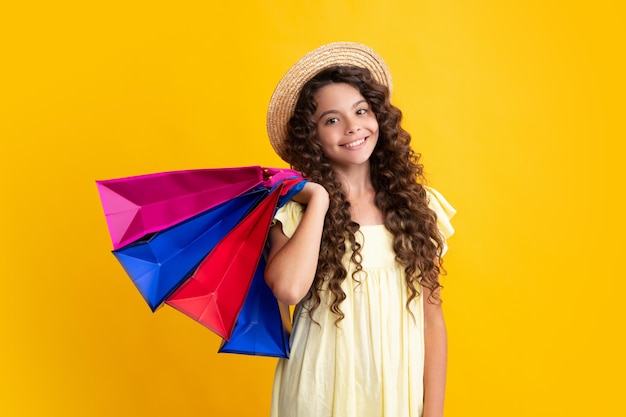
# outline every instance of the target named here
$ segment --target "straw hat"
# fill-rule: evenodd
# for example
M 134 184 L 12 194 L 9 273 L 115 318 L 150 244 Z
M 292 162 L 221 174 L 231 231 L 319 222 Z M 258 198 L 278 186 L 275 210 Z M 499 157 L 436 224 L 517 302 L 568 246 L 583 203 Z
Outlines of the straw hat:
M 320 47 L 308 53 L 294 64 L 283 77 L 278 84 L 270 100 L 267 116 L 267 129 L 271 144 L 276 152 L 282 159 L 286 161 L 286 151 L 284 142 L 287 135 L 287 124 L 293 114 L 297 100 L 303 85 L 321 71 L 333 66 L 353 66 L 365 68 L 369 70 L 374 80 L 388 87 L 391 92 L 392 82 L 388 67 L 381 57 L 369 47 L 358 43 L 348 42 L 335 42 Z

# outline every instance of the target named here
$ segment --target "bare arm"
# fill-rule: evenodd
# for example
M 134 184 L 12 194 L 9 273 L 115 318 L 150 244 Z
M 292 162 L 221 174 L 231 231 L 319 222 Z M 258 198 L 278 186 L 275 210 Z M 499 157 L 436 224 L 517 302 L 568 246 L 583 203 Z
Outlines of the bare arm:
M 271 228 L 269 236 L 270 242 L 270 249 L 265 274 L 265 280 L 278 300 L 289 305 L 297 304 L 307 293 L 313 281 L 316 272 L 324 220 L 329 204 L 329 197 L 327 191 L 319 184 L 310 182 L 306 184 L 303 190 L 295 196 L 294 200 L 307 205 L 303 217 L 293 236 L 289 239 L 283 234 L 281 225 L 277 224 Z
M 441 303 L 434 304 L 428 300 L 432 291 L 428 289 L 423 287 L 424 307 L 425 347 L 424 390 L 424 410 L 423 417 L 443 417 L 445 387 L 446 383 L 447 355 L 447 333 Z

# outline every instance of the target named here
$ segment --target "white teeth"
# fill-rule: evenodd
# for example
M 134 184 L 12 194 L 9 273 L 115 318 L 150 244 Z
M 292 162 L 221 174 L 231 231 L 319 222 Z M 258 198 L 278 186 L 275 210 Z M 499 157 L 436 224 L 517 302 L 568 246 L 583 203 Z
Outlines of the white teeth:
M 359 145 L 365 142 L 365 139 L 360 139 L 358 140 L 344 145 L 344 146 L 349 148 L 358 146 Z

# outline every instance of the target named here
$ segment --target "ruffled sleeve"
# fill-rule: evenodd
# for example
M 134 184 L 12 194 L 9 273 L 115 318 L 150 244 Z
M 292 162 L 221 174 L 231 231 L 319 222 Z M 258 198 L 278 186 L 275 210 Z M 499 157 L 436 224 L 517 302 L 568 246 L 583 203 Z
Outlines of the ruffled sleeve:
M 281 223 L 283 232 L 288 238 L 292 237 L 303 216 L 304 210 L 302 205 L 294 201 L 290 201 L 278 210 L 274 217 L 274 223 L 279 222 Z
M 436 190 L 428 186 L 424 186 L 428 196 L 429 204 L 429 208 L 435 212 L 437 216 L 437 223 L 440 233 L 444 240 L 444 245 L 442 255 L 447 252 L 447 245 L 446 240 L 454 234 L 454 229 L 450 221 L 451 218 L 456 214 L 456 210 L 452 206 L 443 196 L 443 195 Z

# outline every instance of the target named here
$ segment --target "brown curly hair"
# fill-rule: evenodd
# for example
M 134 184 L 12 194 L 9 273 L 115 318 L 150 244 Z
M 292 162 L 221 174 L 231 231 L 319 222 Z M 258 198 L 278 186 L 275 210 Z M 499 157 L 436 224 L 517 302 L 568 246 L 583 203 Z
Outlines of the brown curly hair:
M 316 123 L 313 116 L 316 110 L 314 96 L 319 89 L 331 83 L 346 83 L 356 88 L 369 104 L 377 119 L 379 126 L 379 136 L 377 145 L 370 158 L 370 172 L 375 194 L 375 204 L 383 214 L 385 227 L 394 235 L 393 246 L 397 262 L 404 267 L 408 288 L 410 292 L 406 308 L 419 294 L 419 284 L 432 290 L 429 302 L 439 303 L 439 276 L 442 271 L 442 257 L 443 239 L 439 234 L 435 214 L 428 206 L 427 194 L 422 184 L 425 180 L 423 174 L 423 167 L 419 162 L 420 154 L 414 152 L 410 146 L 411 137 L 401 126 L 402 112 L 390 103 L 388 87 L 375 82 L 368 70 L 360 67 L 336 66 L 322 71 L 304 85 L 300 93 L 293 115 L 289 121 L 286 141 L 287 159 L 294 168 L 313 181 L 325 187 L 330 197 L 330 205 L 325 218 L 317 270 L 313 283 L 305 300 L 311 300 L 310 315 L 321 303 L 320 293 L 326 280 L 332 296 L 330 310 L 338 316 L 338 321 L 345 317 L 339 306 L 346 296 L 340 285 L 348 274 L 342 262 L 348 240 L 352 249 L 351 261 L 357 266 L 352 278 L 358 281 L 356 276 L 361 270 L 361 247 L 355 239 L 360 226 L 352 220 L 350 214 L 350 204 L 343 189 L 317 139 Z

